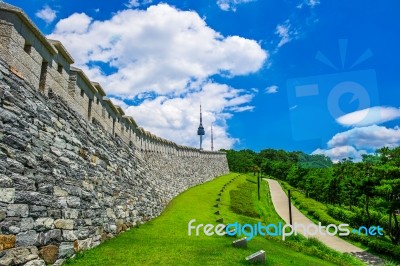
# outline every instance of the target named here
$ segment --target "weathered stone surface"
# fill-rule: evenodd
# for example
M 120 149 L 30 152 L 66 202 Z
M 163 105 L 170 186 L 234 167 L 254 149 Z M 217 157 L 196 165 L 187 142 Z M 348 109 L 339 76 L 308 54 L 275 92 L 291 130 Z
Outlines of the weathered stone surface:
M 12 179 L 9 177 L 2 174 L 0 174 L 0 188 L 9 188 L 13 187 L 14 184 Z
M 71 242 L 62 242 L 59 247 L 59 256 L 60 258 L 64 258 L 72 256 L 74 253 L 74 244 Z
M 29 217 L 27 218 L 25 218 L 21 219 L 20 227 L 21 231 L 26 231 L 30 230 L 34 228 L 34 222 L 33 218 Z
M 77 240 L 78 238 L 78 231 L 74 230 L 63 230 L 62 233 L 62 239 L 65 241 L 72 241 L 70 242 Z
M 46 266 L 46 264 L 44 260 L 40 259 L 35 259 L 37 260 L 32 260 L 26 263 L 24 266 Z
M 38 233 L 35 232 L 37 231 L 31 230 L 29 231 L 19 233 L 16 237 L 16 245 L 17 247 L 32 246 L 36 244 L 38 239 Z
M 25 217 L 28 217 L 29 213 L 29 209 L 28 205 L 24 204 L 9 204 L 7 207 L 7 216 Z
M 56 262 L 58 258 L 58 250 L 59 250 L 58 246 L 54 245 L 50 245 L 40 248 L 39 255 L 46 263 L 48 263 L 52 264 Z
M 35 222 L 35 230 L 37 231 L 41 231 L 51 229 L 55 228 L 54 227 L 54 219 L 45 217 L 47 218 L 38 218 Z
M 72 208 L 76 208 L 80 206 L 81 202 L 80 203 L 80 198 L 75 196 L 71 196 L 66 198 L 68 207 Z
M 15 188 L 0 188 L 0 202 L 11 203 L 13 203 L 15 199 Z
M 56 228 L 61 229 L 72 230 L 74 227 L 74 221 L 70 219 L 69 220 L 63 219 L 59 219 L 54 222 L 55 229 Z
M 6 250 L 4 256 L 0 257 L 0 265 L 8 265 L 23 264 L 29 261 L 34 260 L 38 258 L 38 249 L 34 246 L 30 246 L 28 247 L 22 247 Z
M 68 192 L 64 190 L 57 186 L 54 186 L 53 190 L 54 189 L 53 195 L 56 196 L 58 196 L 63 197 L 68 196 Z
M 6 250 L 7 249 L 14 248 L 16 243 L 16 236 L 14 235 L 0 235 L 0 251 Z
M 53 207 L 57 207 L 58 205 L 53 196 L 48 195 L 37 192 L 22 192 L 18 191 L 16 192 L 15 193 L 15 202 L 18 203 L 30 204 L 34 205 L 39 203 L 44 206 Z
M 4 220 L 6 217 L 6 211 L 0 210 L 0 222 Z
M 38 237 L 37 242 L 39 246 L 47 245 L 49 244 L 53 244 L 61 242 L 61 236 L 62 234 L 60 229 L 53 229 L 55 230 L 50 230 L 46 232 L 41 232 Z
M 78 240 L 74 241 L 74 250 L 75 252 L 82 251 L 86 250 L 92 247 L 93 243 L 93 240 L 90 238 L 83 240 Z
M 77 219 L 79 216 L 79 210 L 77 209 L 64 209 L 62 210 L 63 216 L 66 219 Z

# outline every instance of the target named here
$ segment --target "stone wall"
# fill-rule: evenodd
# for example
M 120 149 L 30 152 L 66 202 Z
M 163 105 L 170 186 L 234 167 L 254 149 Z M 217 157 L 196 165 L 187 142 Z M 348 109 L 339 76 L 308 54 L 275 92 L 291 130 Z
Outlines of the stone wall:
M 8 70 L 9 65 L 0 60 L 0 261 L 0 265 L 44 265 L 44 263 L 59 263 L 76 252 L 97 246 L 103 241 L 135 225 L 149 220 L 159 215 L 171 199 L 188 188 L 228 172 L 226 157 L 219 153 L 193 152 L 183 147 L 172 149 L 174 142 L 159 147 L 160 151 L 152 152 L 152 148 L 143 149 L 138 145 L 130 145 L 101 126 L 86 119 L 72 108 L 62 97 L 51 91 L 48 95 L 42 93 L 33 85 Z M 146 142 L 143 135 L 137 133 L 134 137 L 135 143 Z

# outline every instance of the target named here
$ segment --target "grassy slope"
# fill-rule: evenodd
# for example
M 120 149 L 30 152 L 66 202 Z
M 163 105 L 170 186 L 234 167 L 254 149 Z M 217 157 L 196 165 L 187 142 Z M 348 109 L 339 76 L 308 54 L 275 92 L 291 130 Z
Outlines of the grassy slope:
M 257 221 L 251 218 L 233 213 L 229 207 L 230 202 L 229 191 L 245 180 L 245 176 L 240 177 L 229 185 L 222 194 L 222 200 L 220 206 L 220 217 L 213 213 L 218 209 L 212 206 L 216 203 L 217 195 L 224 184 L 237 175 L 230 174 L 193 188 L 183 193 L 171 202 L 161 216 L 137 228 L 133 229 L 107 241 L 98 247 L 78 255 L 76 259 L 67 261 L 67 265 L 246 265 L 245 257 L 261 249 L 265 250 L 267 255 L 267 265 L 334 265 L 320 259 L 299 253 L 294 249 L 289 248 L 281 242 L 274 240 L 269 240 L 259 237 L 255 238 L 249 242 L 247 249 L 236 249 L 231 246 L 231 242 L 234 238 L 225 237 L 187 236 L 187 224 L 192 219 L 196 219 L 197 223 L 215 223 L 216 218 L 223 217 L 225 222 L 239 221 L 243 223 Z

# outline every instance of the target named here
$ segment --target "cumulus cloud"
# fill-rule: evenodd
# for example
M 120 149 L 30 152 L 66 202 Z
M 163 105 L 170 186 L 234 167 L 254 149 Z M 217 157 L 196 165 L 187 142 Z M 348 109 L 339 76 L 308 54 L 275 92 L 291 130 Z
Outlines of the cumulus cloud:
M 361 159 L 362 154 L 371 153 L 383 147 L 388 147 L 392 148 L 400 145 L 400 127 L 390 128 L 382 126 L 372 125 L 370 126 L 353 128 L 347 131 L 335 134 L 327 143 L 328 149 L 317 149 L 314 153 L 324 154 L 328 156 L 333 160 L 339 160 L 345 158 L 351 157 L 357 160 Z
M 205 21 L 196 13 L 192 11 L 181 11 L 165 4 L 150 7 L 146 10 L 125 10 L 118 13 L 109 20 L 103 21 L 94 21 L 85 14 L 74 14 L 67 18 L 62 20 L 56 25 L 55 30 L 49 37 L 60 40 L 70 51 L 80 67 L 94 69 L 88 73 L 94 79 L 106 84 L 109 92 L 129 97 L 143 92 L 152 91 L 158 94 L 181 93 L 194 81 L 203 81 L 212 75 L 224 73 L 229 76 L 244 75 L 258 71 L 267 59 L 268 53 L 262 49 L 256 41 L 236 36 L 225 37 L 206 25 Z M 96 68 L 96 62 L 104 63 L 118 70 L 114 73 L 106 74 Z
M 354 128 L 347 131 L 336 134 L 328 143 L 328 147 L 334 147 L 346 145 L 352 145 L 359 149 L 378 149 L 385 146 L 390 147 L 397 147 L 400 143 L 400 129 L 397 127 L 393 128 L 389 128 L 382 126 L 373 125 L 371 126 Z
M 42 8 L 42 9 L 37 11 L 35 15 L 39 18 L 43 20 L 48 24 L 54 21 L 57 15 L 57 12 L 47 5 Z
M 238 5 L 255 1 L 256 0 L 217 0 L 217 4 L 220 8 L 221 9 L 225 11 L 236 11 Z
M 220 147 L 230 148 L 236 140 L 228 135 L 226 122 L 234 113 L 253 109 L 250 103 L 252 99 L 253 91 L 247 92 L 242 89 L 235 89 L 223 84 L 215 84 L 210 80 L 210 76 L 219 75 L 229 77 L 257 72 L 264 64 L 268 57 L 268 52 L 262 49 L 256 41 L 237 36 L 224 36 L 209 27 L 196 12 L 179 10 L 166 4 L 159 4 L 148 7 L 147 10 L 133 9 L 119 11 L 108 20 L 98 21 L 83 13 L 76 13 L 58 22 L 53 33 L 48 38 L 60 40 L 64 44 L 76 60 L 77 67 L 82 68 L 93 81 L 100 82 L 108 94 L 120 101 L 133 102 L 137 105 L 124 107 L 145 129 L 166 138 L 174 140 L 180 144 L 193 145 L 197 139 L 198 105 L 202 102 L 203 106 L 218 106 L 218 108 L 209 108 L 208 116 L 211 122 L 217 121 L 215 133 L 221 144 L 228 145 Z
M 265 93 L 270 94 L 274 94 L 278 92 L 278 86 L 274 85 L 273 85 L 271 86 L 270 86 L 265 89 Z
M 297 29 L 294 29 L 294 28 L 291 23 L 290 20 L 286 20 L 284 23 L 280 24 L 277 25 L 276 29 L 275 34 L 279 36 L 280 40 L 277 46 L 279 48 L 293 40 L 297 38 L 299 33 Z
M 364 126 L 375 125 L 394 120 L 400 118 L 400 109 L 392 107 L 377 106 L 375 107 L 368 108 L 361 110 L 357 111 L 341 116 L 335 120 L 340 124 L 346 126 L 358 126 L 356 127 Z
M 338 146 L 340 147 L 335 147 L 327 150 L 319 149 L 315 150 L 312 154 L 315 155 L 319 155 L 317 154 L 328 156 L 335 164 L 343 159 L 351 158 L 355 161 L 361 161 L 362 159 L 362 155 L 368 153 L 364 150 L 358 150 L 356 149 L 352 146 Z
M 74 35 L 74 36 L 78 42 L 79 40 L 79 35 L 88 33 L 89 25 L 90 25 L 93 19 L 84 13 L 74 13 L 69 17 L 65 19 L 61 19 L 56 25 L 55 28 L 55 32 L 58 34 L 53 34 L 50 36 L 54 36 L 59 37 L 65 34 L 66 35 Z M 69 40 L 72 41 L 74 40 Z
M 238 140 L 231 136 L 227 132 L 227 121 L 232 115 L 232 111 L 236 112 L 245 111 L 253 106 L 243 106 L 243 110 L 241 105 L 249 102 L 255 96 L 242 90 L 235 89 L 225 84 L 207 83 L 202 86 L 202 90 L 197 92 L 191 93 L 184 97 L 169 98 L 164 96 L 159 96 L 153 99 L 145 100 L 140 106 L 131 106 L 126 109 L 126 113 L 134 117 L 138 124 L 157 135 L 174 141 L 178 143 L 183 143 L 187 145 L 197 147 L 199 142 L 196 132 L 199 125 L 199 99 L 202 99 L 203 124 L 206 130 L 206 134 L 204 138 L 204 145 L 205 149 L 210 149 L 210 127 L 213 123 L 214 145 L 216 149 L 231 147 Z M 151 113 L 151 119 L 148 118 Z

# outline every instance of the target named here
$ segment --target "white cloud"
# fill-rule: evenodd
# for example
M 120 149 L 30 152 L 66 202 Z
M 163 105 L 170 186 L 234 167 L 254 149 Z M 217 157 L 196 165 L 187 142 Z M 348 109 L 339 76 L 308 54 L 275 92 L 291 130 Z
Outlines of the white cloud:
M 217 4 L 220 8 L 221 9 L 225 11 L 236 11 L 238 5 L 255 1 L 256 0 L 217 0 Z
M 314 7 L 318 6 L 320 4 L 320 0 L 307 0 L 305 1 L 306 5 L 307 5 L 313 8 Z
M 130 8 L 136 7 L 140 6 L 140 4 L 138 0 L 130 0 L 127 4 L 126 2 L 126 6 Z
M 116 96 L 113 100 L 142 99 L 139 106 L 124 107 L 137 120 L 139 125 L 159 136 L 176 141 L 180 144 L 198 146 L 196 132 L 198 125 L 198 106 L 201 101 L 204 107 L 210 105 L 207 116 L 210 122 L 218 121 L 215 131 L 216 137 L 216 146 L 230 148 L 237 140 L 229 136 L 226 121 L 236 112 L 252 110 L 254 107 L 249 104 L 253 97 L 253 93 L 233 88 L 223 84 L 215 84 L 208 79 L 214 75 L 234 76 L 245 75 L 256 72 L 263 66 L 268 57 L 268 52 L 263 50 L 256 41 L 236 36 L 224 36 L 207 26 L 204 20 L 195 11 L 182 11 L 165 4 L 150 6 L 147 10 L 131 9 L 120 11 L 108 20 L 98 21 L 83 13 L 73 15 L 60 21 L 49 38 L 60 40 L 75 58 L 77 66 L 83 69 L 88 76 L 94 81 L 100 82 L 108 94 Z M 108 64 L 108 73 L 100 67 Z
M 319 5 L 320 4 L 320 0 L 305 0 L 296 7 L 300 9 L 303 8 L 305 6 L 307 6 L 311 8 L 313 8 Z
M 43 20 L 48 24 L 54 21 L 57 15 L 55 14 L 58 13 L 47 5 L 45 5 L 42 9 L 37 11 L 35 15 L 39 18 Z
M 202 90 L 188 94 L 185 98 L 178 97 L 170 98 L 162 96 L 144 101 L 140 106 L 131 106 L 126 109 L 126 113 L 134 117 L 138 124 L 153 133 L 164 138 L 169 139 L 181 144 L 197 147 L 199 142 L 196 132 L 199 125 L 199 106 L 201 100 L 203 116 L 203 124 L 206 130 L 206 134 L 204 137 L 204 149 L 210 149 L 210 127 L 213 123 L 214 145 L 216 149 L 232 147 L 238 140 L 230 136 L 227 132 L 227 120 L 232 117 L 231 112 L 246 111 L 251 106 L 243 106 L 242 111 L 240 106 L 250 101 L 254 95 L 247 93 L 242 90 L 235 89 L 223 84 L 207 83 L 202 86 Z M 151 119 L 148 118 L 151 113 Z
M 383 126 L 372 125 L 372 126 L 353 128 L 347 131 L 335 134 L 327 143 L 328 149 L 318 149 L 313 153 L 325 154 L 335 161 L 345 158 L 351 157 L 357 160 L 361 160 L 362 154 L 371 153 L 382 147 L 388 147 L 393 148 L 400 145 L 400 127 L 391 128 L 387 128 Z
M 77 65 L 87 70 L 90 77 L 106 85 L 108 92 L 129 97 L 145 92 L 152 91 L 158 94 L 181 93 L 187 89 L 188 85 L 198 81 L 202 82 L 212 75 L 224 73 L 231 76 L 248 74 L 260 70 L 268 56 L 267 52 L 263 50 L 257 42 L 237 36 L 223 36 L 206 25 L 205 21 L 196 13 L 192 11 L 181 11 L 165 4 L 150 7 L 146 10 L 126 10 L 119 12 L 109 20 L 103 21 L 94 21 L 85 14 L 74 14 L 58 23 L 53 33 L 48 37 L 62 41 L 77 61 Z M 88 63 L 97 61 L 108 64 L 118 70 L 112 74 L 104 74 Z
M 277 46 L 277 48 L 279 48 L 288 43 L 294 39 L 298 38 L 298 30 L 294 29 L 291 23 L 290 24 L 290 20 L 286 20 L 284 23 L 277 25 L 276 29 L 275 34 L 279 36 L 280 40 Z
M 69 17 L 65 19 L 61 19 L 55 26 L 55 30 L 54 31 L 58 34 L 53 34 L 50 36 L 60 37 L 65 34 L 65 36 L 70 36 L 72 35 L 75 39 L 69 40 L 72 41 L 81 41 L 80 36 L 81 36 L 88 33 L 89 27 L 93 19 L 84 13 L 74 13 Z M 89 44 L 88 45 L 83 47 L 84 50 L 87 47 L 89 47 Z M 82 43 L 78 44 L 82 46 Z M 87 41 L 87 43 L 90 43 L 90 42 Z
M 367 126 L 377 124 L 379 124 L 390 121 L 400 118 L 400 109 L 392 107 L 378 106 L 373 107 L 353 112 L 342 116 L 336 119 L 337 122 L 345 126 L 356 126 L 358 127 L 363 126 Z
M 290 106 L 289 110 L 293 110 L 299 107 L 297 106 L 299 105 L 295 105 L 291 107 Z
M 143 1 L 135 0 L 130 0 L 129 2 L 124 5 L 128 7 L 129 8 L 135 8 L 140 6 L 147 5 L 151 4 L 153 1 L 154 0 L 141 0 Z
M 381 148 L 385 146 L 390 147 L 395 147 L 400 145 L 400 130 L 398 127 L 394 128 L 387 128 L 383 126 L 371 125 L 373 126 L 361 127 L 353 128 L 347 131 L 336 134 L 328 143 L 328 147 L 334 147 L 346 145 L 352 145 L 358 149 L 366 149 L 373 150 Z
M 364 150 L 358 150 L 356 149 L 352 146 L 338 146 L 340 147 L 336 147 L 329 149 L 325 150 L 321 149 L 318 149 L 311 153 L 314 154 L 312 155 L 319 154 L 324 155 L 330 158 L 335 163 L 336 163 L 343 159 L 351 158 L 355 161 L 361 161 L 362 159 L 362 155 L 368 153 Z
M 278 92 L 278 86 L 274 85 L 273 85 L 271 86 L 270 86 L 265 89 L 265 93 L 270 94 L 274 94 Z

